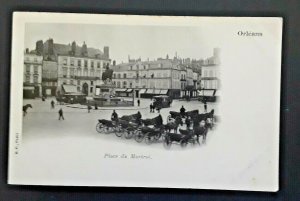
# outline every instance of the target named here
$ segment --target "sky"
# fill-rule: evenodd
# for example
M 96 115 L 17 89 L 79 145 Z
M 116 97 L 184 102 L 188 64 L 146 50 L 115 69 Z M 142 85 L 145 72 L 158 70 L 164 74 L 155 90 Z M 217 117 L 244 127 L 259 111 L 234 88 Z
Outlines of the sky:
M 177 54 L 180 58 L 203 59 L 212 56 L 214 48 L 219 46 L 207 38 L 203 27 L 189 27 L 157 26 L 144 26 L 122 25 L 71 24 L 47 23 L 28 23 L 25 27 L 25 48 L 29 48 L 31 50 L 35 49 L 35 45 L 36 41 L 41 40 L 45 41 L 50 38 L 54 39 L 54 43 L 68 44 L 74 41 L 81 46 L 85 42 L 87 46 L 99 49 L 103 51 L 103 46 L 109 46 L 110 52 L 110 58 L 118 63 L 127 62 L 129 54 L 131 59 L 136 59 L 140 57 L 143 61 L 148 59 L 153 60 L 160 57 L 165 58 L 167 54 L 172 58 Z

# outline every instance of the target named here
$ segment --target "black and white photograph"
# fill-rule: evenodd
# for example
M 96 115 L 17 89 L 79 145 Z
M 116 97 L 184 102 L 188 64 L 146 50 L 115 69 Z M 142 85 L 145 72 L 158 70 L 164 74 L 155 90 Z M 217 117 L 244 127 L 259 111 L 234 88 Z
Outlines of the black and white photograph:
M 13 26 L 10 128 L 9 174 L 8 183 L 13 184 L 82 186 L 109 186 L 183 188 L 269 191 L 278 191 L 279 117 L 280 89 L 280 65 L 282 20 L 278 18 L 236 18 L 106 15 L 14 12 Z

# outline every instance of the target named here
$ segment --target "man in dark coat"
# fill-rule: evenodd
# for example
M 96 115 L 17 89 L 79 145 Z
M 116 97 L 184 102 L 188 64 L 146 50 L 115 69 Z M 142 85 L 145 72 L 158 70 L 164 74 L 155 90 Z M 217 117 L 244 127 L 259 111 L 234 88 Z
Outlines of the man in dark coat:
M 59 113 L 59 120 L 61 120 L 61 117 L 64 121 L 63 111 L 61 107 L 58 113 Z
M 140 99 L 137 100 L 138 108 L 140 105 Z
M 159 114 L 156 118 L 156 127 L 159 127 L 163 125 L 163 120 L 161 114 Z
M 54 109 L 54 106 L 55 104 L 53 100 L 51 102 L 51 108 Z
M 180 110 L 180 113 L 183 118 L 185 115 L 185 111 L 186 111 L 183 105 Z
M 111 117 L 112 122 L 113 121 L 118 122 L 119 118 L 118 119 L 118 115 L 114 109 Z

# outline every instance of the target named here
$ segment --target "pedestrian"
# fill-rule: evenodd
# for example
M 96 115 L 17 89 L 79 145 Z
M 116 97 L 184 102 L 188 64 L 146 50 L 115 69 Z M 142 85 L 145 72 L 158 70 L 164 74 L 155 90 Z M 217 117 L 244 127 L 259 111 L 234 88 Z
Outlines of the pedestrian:
M 136 123 L 139 125 L 141 125 L 141 120 L 142 116 L 139 110 L 136 117 Z
M 158 128 L 162 126 L 163 124 L 163 120 L 161 114 L 159 114 L 156 118 L 156 127 L 158 127 Z
M 190 128 L 191 122 L 191 118 L 192 117 L 188 116 L 185 122 L 186 124 L 187 130 L 191 129 Z
M 186 111 L 183 105 L 182 106 L 180 110 L 180 113 L 183 118 L 185 115 L 185 111 Z
M 51 104 L 51 108 L 54 109 L 55 105 L 54 107 L 55 103 L 52 99 Z
M 138 108 L 140 105 L 140 99 L 137 100 Z
M 95 102 L 95 107 L 94 105 L 96 111 L 98 108 L 97 104 Z
M 59 120 L 61 120 L 61 117 L 64 121 L 63 111 L 61 107 L 58 113 L 59 113 Z
M 207 102 L 205 100 L 204 105 L 204 111 L 207 112 Z
M 157 105 L 156 109 L 158 112 L 159 113 L 160 113 L 161 107 L 161 105 Z
M 114 109 L 111 117 L 111 120 L 117 123 L 119 121 L 118 116 L 118 115 Z
M 150 113 L 152 113 L 153 109 L 153 105 L 154 104 L 150 103 Z
M 88 113 L 90 113 L 90 111 L 92 108 L 89 104 L 88 106 Z

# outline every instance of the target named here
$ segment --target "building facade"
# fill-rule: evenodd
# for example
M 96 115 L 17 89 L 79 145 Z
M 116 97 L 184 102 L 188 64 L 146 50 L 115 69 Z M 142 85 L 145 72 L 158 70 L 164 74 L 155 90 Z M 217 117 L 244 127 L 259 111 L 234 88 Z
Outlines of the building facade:
M 42 69 L 43 57 L 39 55 L 37 55 L 33 53 L 29 53 L 28 49 L 27 49 L 24 55 L 24 64 L 23 91 L 23 97 L 26 98 L 30 98 L 41 97 L 42 95 Z
M 220 50 L 217 48 L 215 48 L 213 52 L 213 56 L 205 60 L 204 61 L 201 68 L 201 88 L 204 89 L 218 89 L 220 85 L 219 80 L 219 73 L 220 55 Z
M 72 89 L 73 94 L 74 91 L 85 94 L 89 96 L 96 95 L 97 91 L 96 89 L 102 82 L 102 73 L 105 71 L 106 67 L 110 65 L 109 52 L 109 47 L 105 46 L 102 51 L 99 49 L 87 47 L 84 41 L 82 46 L 77 45 L 75 41 L 69 44 L 64 44 L 54 43 L 54 40 L 50 38 L 44 42 L 40 40 L 36 42 L 36 49 L 32 52 L 37 55 L 41 55 L 43 59 L 43 79 L 42 77 L 43 95 L 59 95 L 65 93 L 65 89 Z M 63 85 L 69 85 L 64 88 Z
M 196 86 L 194 80 L 194 73 L 191 67 L 186 65 L 182 63 L 182 60 L 175 57 L 174 59 L 169 59 L 168 56 L 164 59 L 159 57 L 157 60 L 151 61 L 131 60 L 127 63 L 119 64 L 113 67 L 114 72 L 113 77 L 113 81 L 118 91 L 118 89 L 125 95 L 128 91 L 134 90 L 133 94 L 137 97 L 151 97 L 155 95 L 168 95 L 174 98 L 179 98 L 187 94 L 181 92 L 186 89 L 187 86 L 193 87 L 193 90 Z M 191 93 L 190 96 L 196 95 L 196 93 Z

